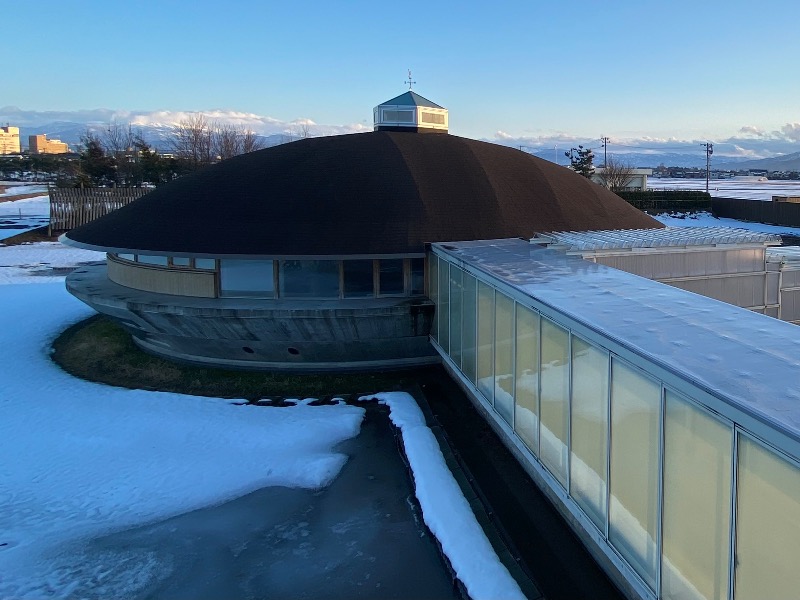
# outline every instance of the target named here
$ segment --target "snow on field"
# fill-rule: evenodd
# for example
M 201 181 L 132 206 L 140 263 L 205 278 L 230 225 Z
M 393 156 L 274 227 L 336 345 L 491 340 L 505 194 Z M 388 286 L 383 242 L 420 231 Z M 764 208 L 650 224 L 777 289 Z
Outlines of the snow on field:
M 67 246 L 58 242 L 41 242 L 9 246 L 0 246 L 0 285 L 11 283 L 47 283 L 53 281 L 50 275 L 64 275 L 63 271 L 79 265 L 91 262 L 105 260 L 105 253 L 75 248 Z
M 33 215 L 40 216 L 48 216 L 50 211 L 49 199 L 48 195 L 44 195 L 20 200 L 4 202 L 0 202 L 0 216 L 29 216 Z
M 79 380 L 60 370 L 49 358 L 51 342 L 64 328 L 94 313 L 66 292 L 62 277 L 36 275 L 44 265 L 64 267 L 104 257 L 100 254 L 48 243 L 0 247 L 0 364 L 4 365 L 0 388 L 0 598 L 70 598 L 77 589 L 92 589 L 100 597 L 132 596 L 158 575 L 159 565 L 103 554 L 91 556 L 81 550 L 88 540 L 221 503 L 267 486 L 321 488 L 333 481 L 347 460 L 333 449 L 336 444 L 358 434 L 365 410 L 350 405 L 311 406 L 304 400 L 289 408 L 237 405 L 228 401 L 168 393 L 121 389 Z M 404 393 L 380 395 L 390 407 L 392 419 L 401 429 L 427 524 L 438 538 L 473 598 L 522 598 L 521 591 L 498 560 L 446 466 L 438 446 L 413 399 Z
M 800 196 L 800 181 L 763 180 L 753 177 L 738 178 L 717 180 L 711 180 L 709 184 L 709 193 L 713 197 L 751 199 L 762 200 L 771 200 L 773 195 L 788 196 Z M 657 178 L 648 178 L 647 187 L 652 190 L 705 190 L 706 179 Z
M 771 225 L 760 223 L 742 221 L 726 218 L 718 218 L 707 212 L 693 213 L 661 214 L 653 217 L 667 226 L 674 227 L 729 227 L 765 233 L 785 234 L 795 236 L 800 236 L 800 228 L 785 226 Z

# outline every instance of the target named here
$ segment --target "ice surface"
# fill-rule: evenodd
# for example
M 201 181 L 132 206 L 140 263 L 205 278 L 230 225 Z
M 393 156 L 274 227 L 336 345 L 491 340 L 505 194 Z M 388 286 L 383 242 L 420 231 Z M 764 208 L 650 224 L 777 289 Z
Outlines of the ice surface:
M 465 585 L 471 598 L 477 600 L 502 598 L 507 600 L 525 598 L 517 584 L 499 560 L 480 526 L 441 454 L 437 440 L 425 423 L 424 416 L 412 397 L 404 392 L 392 392 L 372 395 L 362 399 L 376 398 L 391 409 L 391 421 L 401 429 L 405 451 L 413 471 L 417 497 L 422 508 L 425 523 L 438 539 L 458 577 Z

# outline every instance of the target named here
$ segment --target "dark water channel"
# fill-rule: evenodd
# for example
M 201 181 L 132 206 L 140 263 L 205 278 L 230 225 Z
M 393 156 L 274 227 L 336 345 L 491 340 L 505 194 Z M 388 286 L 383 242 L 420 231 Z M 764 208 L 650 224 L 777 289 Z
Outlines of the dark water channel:
M 88 553 L 150 557 L 149 583 L 132 597 L 146 599 L 198 599 L 303 598 L 459 598 L 449 572 L 440 555 L 434 539 L 421 522 L 409 476 L 395 442 L 394 435 L 385 408 L 370 404 L 360 435 L 337 448 L 350 458 L 336 480 L 327 488 L 318 492 L 285 488 L 266 488 L 219 506 L 191 512 L 157 524 L 122 532 L 94 542 Z M 82 589 L 80 594 L 93 597 L 92 590 Z

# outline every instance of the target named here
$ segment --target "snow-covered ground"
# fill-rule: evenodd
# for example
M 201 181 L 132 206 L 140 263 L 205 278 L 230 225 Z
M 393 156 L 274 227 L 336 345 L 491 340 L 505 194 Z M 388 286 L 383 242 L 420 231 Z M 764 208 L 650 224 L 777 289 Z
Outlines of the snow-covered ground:
M 92 262 L 105 260 L 105 253 L 75 248 L 56 242 L 41 242 L 41 243 L 7 246 L 0 246 L 0 284 L 23 283 L 49 283 L 53 281 L 52 276 L 63 274 L 63 270 L 68 270 L 73 267 Z
M 0 216 L 29 216 L 33 215 L 40 216 L 49 216 L 49 196 L 43 195 L 20 200 L 4 202 L 0 202 Z
M 751 222 L 740 221 L 727 218 L 718 218 L 707 212 L 685 213 L 661 214 L 654 217 L 665 225 L 673 227 L 728 227 L 758 232 L 800 236 L 800 228 Z
M 761 180 L 753 177 L 720 180 L 710 180 L 709 185 L 709 192 L 712 197 L 735 198 L 765 200 L 771 200 L 774 195 L 787 196 L 800 196 L 800 181 Z M 647 187 L 653 190 L 700 190 L 705 191 L 706 179 L 654 178 L 648 178 Z
M 16 201 L 2 201 L 4 196 L 0 193 L 0 241 L 31 229 L 47 225 L 49 221 L 49 197 L 44 195 Z M 8 190 L 5 195 L 11 195 L 10 190 L 28 186 L 19 186 Z
M 159 565 L 82 552 L 88 540 L 218 504 L 270 485 L 314 489 L 328 485 L 344 467 L 346 456 L 335 451 L 336 444 L 358 435 L 364 410 L 354 405 L 310 406 L 305 401 L 288 408 L 240 405 L 224 400 L 110 387 L 77 379 L 60 370 L 49 358 L 51 341 L 66 327 L 91 315 L 93 311 L 66 293 L 62 276 L 47 267 L 65 267 L 103 258 L 102 254 L 47 243 L 0 247 L 0 363 L 3 367 L 0 389 L 0 598 L 68 598 L 89 587 L 97 597 L 135 597 L 157 574 Z M 379 396 L 390 408 L 393 421 L 402 429 L 426 523 L 440 541 L 460 579 L 474 598 L 523 598 L 519 588 L 495 555 L 446 465 L 435 440 L 413 399 L 405 393 Z
M 0 188 L 4 188 L 6 191 L 0 191 L 0 200 L 6 197 L 32 193 L 47 193 L 47 184 L 28 184 L 17 182 L 0 182 Z

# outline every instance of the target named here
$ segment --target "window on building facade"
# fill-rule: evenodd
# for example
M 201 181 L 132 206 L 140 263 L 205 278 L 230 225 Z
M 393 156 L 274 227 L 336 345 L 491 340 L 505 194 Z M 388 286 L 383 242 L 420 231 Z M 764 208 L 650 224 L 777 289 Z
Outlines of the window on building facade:
M 374 296 L 374 265 L 372 260 L 346 260 L 342 262 L 343 274 L 343 297 L 347 298 L 366 297 L 370 297 Z
M 220 264 L 220 293 L 224 296 L 235 296 L 274 297 L 274 282 L 273 261 L 245 260 L 237 260 L 221 259 Z

